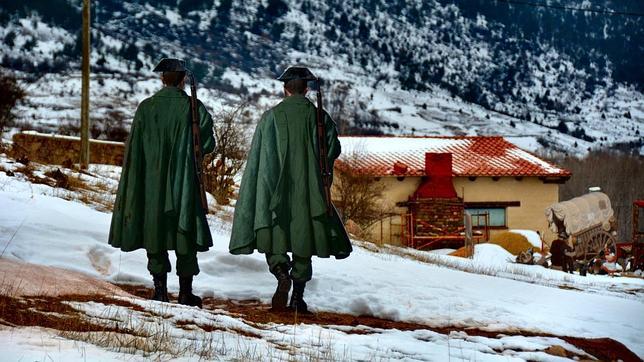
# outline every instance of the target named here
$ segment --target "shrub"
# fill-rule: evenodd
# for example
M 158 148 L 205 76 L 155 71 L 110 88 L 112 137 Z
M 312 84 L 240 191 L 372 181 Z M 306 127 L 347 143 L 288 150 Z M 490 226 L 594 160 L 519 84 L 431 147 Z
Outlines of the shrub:
M 204 157 L 204 182 L 206 191 L 212 194 L 218 204 L 225 205 L 229 203 L 234 194 L 234 178 L 243 166 L 246 160 L 248 148 L 248 141 L 244 132 L 245 128 L 241 126 L 241 122 L 245 109 L 245 105 L 241 105 L 231 111 L 225 111 L 215 116 L 215 129 L 216 151 Z
M 384 186 L 378 183 L 374 178 L 355 171 L 351 166 L 358 160 L 364 157 L 364 152 L 360 150 L 354 150 L 337 163 L 334 172 L 334 178 L 333 182 L 334 196 L 337 201 L 337 206 L 344 222 L 351 220 L 361 227 L 366 227 L 382 217 L 382 206 L 379 201 L 381 199 Z
M 112 110 L 107 112 L 106 117 L 92 120 L 90 130 L 92 138 L 97 139 L 103 138 L 112 141 L 125 142 L 129 133 L 129 132 L 125 124 L 126 117 L 124 113 L 119 110 Z

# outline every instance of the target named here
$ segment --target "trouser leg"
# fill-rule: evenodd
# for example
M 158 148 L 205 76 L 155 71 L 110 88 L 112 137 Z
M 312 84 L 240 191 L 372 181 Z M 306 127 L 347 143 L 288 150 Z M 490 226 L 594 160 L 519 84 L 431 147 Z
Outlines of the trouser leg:
M 293 254 L 293 259 L 291 273 L 291 277 L 295 282 L 304 283 L 308 282 L 312 277 L 312 268 L 311 257 L 300 257 Z
M 177 261 L 176 265 L 177 275 L 181 277 L 185 277 L 198 275 L 200 271 L 197 259 L 197 255 L 196 251 L 186 254 L 176 254 Z
M 290 273 L 292 280 L 300 282 L 308 282 L 312 277 L 312 270 L 311 257 L 305 257 L 293 256 L 293 260 L 292 262 L 287 254 L 266 254 L 266 259 L 271 273 L 275 275 L 278 267 L 281 265 L 288 265 L 290 268 Z
M 171 272 L 171 265 L 168 257 L 168 253 L 166 251 L 162 251 L 158 253 L 147 253 L 148 261 L 147 267 L 149 271 L 152 275 L 159 274 L 165 274 Z
M 279 266 L 286 265 L 288 269 L 289 267 L 290 269 L 290 259 L 288 255 L 286 254 L 272 254 L 266 253 L 266 257 L 267 263 L 269 267 L 270 272 L 275 275 Z

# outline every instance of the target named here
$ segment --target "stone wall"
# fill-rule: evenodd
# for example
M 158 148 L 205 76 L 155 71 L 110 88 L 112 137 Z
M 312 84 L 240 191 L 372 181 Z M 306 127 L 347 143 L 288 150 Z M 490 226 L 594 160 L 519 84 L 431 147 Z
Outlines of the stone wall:
M 13 152 L 15 157 L 27 157 L 29 160 L 41 163 L 62 165 L 79 163 L 80 157 L 80 138 L 78 137 L 44 134 L 31 131 L 25 131 L 14 135 L 12 139 L 13 141 Z M 90 163 L 97 164 L 105 164 L 121 166 L 123 161 L 125 147 L 124 143 L 98 140 L 91 139 L 90 142 Z

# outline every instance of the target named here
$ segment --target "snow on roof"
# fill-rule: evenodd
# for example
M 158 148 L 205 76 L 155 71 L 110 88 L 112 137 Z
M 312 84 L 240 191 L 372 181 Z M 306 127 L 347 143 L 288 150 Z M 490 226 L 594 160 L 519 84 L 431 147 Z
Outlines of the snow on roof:
M 419 137 L 381 137 L 341 136 L 340 140 L 342 147 L 342 154 L 340 158 L 340 165 L 350 165 L 362 173 L 375 176 L 425 176 L 425 153 L 431 152 L 438 153 L 451 153 L 453 160 L 452 170 L 455 176 L 521 176 L 568 177 L 572 174 L 567 170 L 558 167 L 518 147 L 500 136 Z M 402 173 L 394 173 L 394 165 L 397 161 L 407 166 L 407 170 Z

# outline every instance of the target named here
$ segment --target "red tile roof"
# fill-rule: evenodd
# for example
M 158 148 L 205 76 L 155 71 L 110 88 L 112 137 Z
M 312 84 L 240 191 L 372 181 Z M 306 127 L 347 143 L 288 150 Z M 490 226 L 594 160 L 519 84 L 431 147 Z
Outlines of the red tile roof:
M 374 176 L 425 176 L 425 170 L 424 160 L 426 152 L 447 153 L 452 153 L 453 161 L 452 171 L 454 176 L 522 176 L 567 177 L 571 175 L 570 171 L 558 167 L 520 148 L 499 136 L 423 137 L 381 137 L 343 136 L 340 139 L 342 146 L 342 153 L 337 167 L 342 167 L 350 165 L 361 173 Z M 394 163 L 398 163 L 397 172 L 394 172 Z M 401 163 L 408 168 L 401 172 Z

